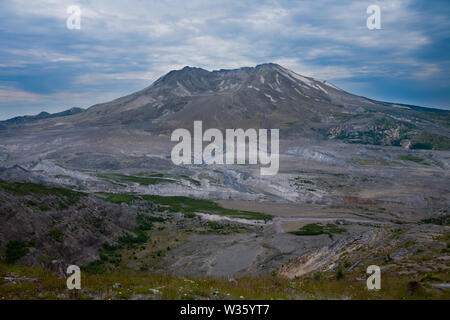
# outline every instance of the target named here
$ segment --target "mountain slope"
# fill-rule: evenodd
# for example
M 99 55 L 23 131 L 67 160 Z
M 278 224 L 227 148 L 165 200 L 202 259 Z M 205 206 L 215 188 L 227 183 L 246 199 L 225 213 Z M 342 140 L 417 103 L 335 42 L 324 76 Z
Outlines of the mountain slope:
M 209 72 L 203 69 L 186 67 L 178 71 L 173 71 L 159 79 L 151 86 L 139 92 L 116 100 L 112 102 L 91 107 L 80 119 L 95 123 L 100 118 L 107 123 L 126 124 L 130 122 L 140 122 L 153 128 L 182 127 L 188 126 L 195 120 L 203 120 L 209 127 L 228 127 L 237 125 L 247 127 L 282 126 L 293 121 L 302 124 L 313 122 L 318 117 L 325 120 L 345 106 L 352 108 L 351 103 L 356 103 L 369 107 L 372 103 L 367 99 L 351 95 L 327 83 L 298 75 L 275 64 L 264 64 L 253 68 L 244 68 L 233 70 L 222 70 Z
M 128 130 L 138 129 L 156 133 L 168 134 L 176 128 L 192 128 L 194 120 L 202 120 L 204 128 L 213 127 L 222 129 L 229 128 L 280 128 L 282 137 L 297 135 L 318 139 L 338 139 L 350 143 L 415 146 L 422 148 L 450 149 L 450 111 L 381 102 L 350 94 L 325 81 L 302 76 L 278 65 L 269 63 L 256 66 L 230 70 L 209 71 L 199 68 L 186 67 L 180 70 L 170 72 L 157 80 L 150 86 L 140 91 L 113 101 L 93 106 L 83 112 L 57 120 L 47 119 L 30 125 L 51 127 L 57 124 L 59 128 L 98 128 L 108 126 L 120 127 Z

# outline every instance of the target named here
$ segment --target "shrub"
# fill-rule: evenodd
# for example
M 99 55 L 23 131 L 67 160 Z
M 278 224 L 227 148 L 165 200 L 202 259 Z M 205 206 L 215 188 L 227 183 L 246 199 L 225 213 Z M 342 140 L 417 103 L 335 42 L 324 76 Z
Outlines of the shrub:
M 445 136 L 428 132 L 422 132 L 415 136 L 412 140 L 411 149 L 425 149 L 446 150 L 450 150 L 450 138 Z
M 153 177 L 147 178 L 149 177 L 133 176 L 116 173 L 112 173 L 114 174 L 100 175 L 100 177 L 109 178 L 111 178 L 116 181 L 128 182 L 137 183 L 141 185 L 151 185 L 163 183 L 175 183 L 176 181 L 168 179 L 162 179 L 163 174 L 156 174 L 150 175 Z
M 134 195 L 126 194 L 110 194 L 106 199 L 106 201 L 119 204 L 123 203 L 127 203 L 128 205 L 133 199 L 134 201 L 135 197 Z
M 142 244 L 147 242 L 148 240 L 148 236 L 141 230 L 138 229 L 134 231 L 136 235 L 136 237 L 131 236 L 130 234 L 126 233 L 120 237 L 118 239 L 119 244 L 124 245 L 128 248 L 132 248 L 139 244 Z
M 319 272 L 315 272 L 313 275 L 313 277 L 315 280 L 319 280 L 321 279 L 323 275 L 322 272 L 318 271 Z
M 42 204 L 37 207 L 42 211 L 48 211 L 52 209 L 46 205 Z
M 339 268 L 336 273 L 336 279 L 339 280 L 343 278 L 344 278 L 344 271 L 340 268 Z
M 26 205 L 31 206 L 36 206 L 34 207 L 38 206 L 38 204 L 32 200 L 28 200 L 26 203 Z
M 409 155 L 403 155 L 398 157 L 399 160 L 415 162 L 421 164 L 423 164 L 425 160 L 425 159 L 422 158 L 417 156 Z
M 140 213 L 136 215 L 136 222 L 138 225 L 138 229 L 144 231 L 151 230 L 153 226 L 153 222 L 164 222 L 165 220 L 164 218 L 158 217 L 148 216 L 144 214 Z
M 153 203 L 158 205 L 171 212 L 181 212 L 189 215 L 198 212 L 203 212 L 221 215 L 235 216 L 248 219 L 269 220 L 273 219 L 270 215 L 257 212 L 245 211 L 229 209 L 224 208 L 212 201 L 197 199 L 181 196 L 170 196 L 148 195 L 143 195 L 142 198 Z
M 64 234 L 62 233 L 64 232 L 58 229 L 51 229 L 47 234 L 47 236 L 51 237 L 54 240 L 58 242 L 62 242 Z
M 450 215 L 446 214 L 448 215 L 440 215 L 436 217 L 422 219 L 421 222 L 427 224 L 432 224 L 449 226 L 450 224 Z
M 325 234 L 329 235 L 330 238 L 332 238 L 332 234 L 337 234 L 346 232 L 346 229 L 338 227 L 337 225 L 328 223 L 325 225 L 320 224 L 322 223 L 313 223 L 304 226 L 297 231 L 291 232 L 289 233 L 300 236 L 311 235 L 318 235 Z
M 82 270 L 87 272 L 90 273 L 97 274 L 104 273 L 106 270 L 106 268 L 103 261 L 99 260 L 98 260 L 91 262 L 81 268 Z
M 15 262 L 24 256 L 28 253 L 28 248 L 26 243 L 16 240 L 12 240 L 7 243 L 6 248 L 6 260 L 5 258 L 6 263 L 10 264 Z
M 153 226 L 152 220 L 151 217 L 147 216 L 143 214 L 138 214 L 136 217 L 136 222 L 138 226 L 138 229 L 144 231 L 151 230 Z

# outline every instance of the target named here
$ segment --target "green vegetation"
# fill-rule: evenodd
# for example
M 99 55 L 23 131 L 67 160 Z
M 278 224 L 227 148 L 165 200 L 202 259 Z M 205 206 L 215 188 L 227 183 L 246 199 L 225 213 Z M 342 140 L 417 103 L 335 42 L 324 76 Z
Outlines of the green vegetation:
M 119 204 L 121 203 L 125 203 L 129 204 L 132 200 L 136 198 L 134 195 L 128 194 L 111 194 L 106 198 L 106 202 L 107 201 Z
M 106 233 L 105 224 L 105 219 L 106 218 L 97 216 L 90 215 L 88 216 L 84 216 L 84 220 L 85 220 L 87 224 L 93 227 L 98 231 L 103 234 Z
M 135 235 L 134 237 L 129 233 L 125 233 L 118 238 L 119 247 L 125 247 L 129 249 L 136 248 L 137 245 L 144 244 L 149 240 L 149 238 L 145 231 L 151 230 L 153 227 L 153 222 L 164 222 L 165 219 L 158 217 L 154 217 L 146 215 L 142 213 L 138 213 L 136 217 L 137 228 L 132 231 Z
M 58 242 L 62 242 L 64 235 L 62 230 L 58 229 L 51 229 L 47 234 L 47 236 L 51 237 L 54 240 Z
M 210 232 L 216 234 L 227 234 L 243 232 L 247 232 L 250 230 L 245 227 L 232 224 L 230 224 L 212 221 L 208 221 L 207 223 L 206 221 L 206 227 L 208 228 L 207 232 Z
M 49 211 L 54 207 L 60 210 L 64 210 L 77 203 L 82 197 L 86 196 L 85 193 L 74 191 L 66 188 L 49 186 L 47 185 L 32 183 L 12 182 L 0 180 L 0 191 L 18 196 L 34 196 L 35 199 L 26 201 L 25 205 L 38 208 L 42 211 Z M 53 206 L 53 198 L 58 198 L 57 205 Z M 42 197 L 48 197 L 52 199 L 46 199 Z
M 314 182 L 311 180 L 305 179 L 299 176 L 291 180 L 293 182 L 293 186 L 297 187 L 297 188 L 309 186 L 314 185 Z
M 166 207 L 167 211 L 188 213 L 200 212 L 231 216 L 248 219 L 263 220 L 271 220 L 272 216 L 258 212 L 244 211 L 223 208 L 216 203 L 211 201 L 191 198 L 180 196 L 169 196 L 147 195 L 143 195 L 142 198 L 151 202 Z
M 445 248 L 442 248 L 440 252 L 443 253 L 450 253 L 450 242 L 447 243 Z
M 51 209 L 50 207 L 44 204 L 40 204 L 39 206 L 38 204 L 38 208 L 42 211 L 50 211 Z
M 143 173 L 138 173 L 139 176 L 157 177 L 161 178 L 165 176 L 164 175 L 163 173 L 154 173 L 148 174 L 145 172 L 141 172 Z
M 64 197 L 68 202 L 73 203 L 77 202 L 82 196 L 86 196 L 86 194 L 81 192 L 74 191 L 66 188 L 56 187 L 49 186 L 41 184 L 33 183 L 12 182 L 0 180 L 0 190 L 16 195 L 27 195 L 34 194 L 38 195 L 57 196 Z
M 125 203 L 129 204 L 134 200 L 144 200 L 149 202 L 158 206 L 156 210 L 161 212 L 166 210 L 172 212 L 181 212 L 187 217 L 194 217 L 194 213 L 198 212 L 222 215 L 231 216 L 248 219 L 263 220 L 271 220 L 273 216 L 257 212 L 228 209 L 224 208 L 212 201 L 192 198 L 181 196 L 170 196 L 148 195 L 118 194 L 104 194 L 102 195 L 107 195 L 106 200 L 115 203 Z
M 406 241 L 404 245 L 402 246 L 406 248 L 407 248 L 411 246 L 416 244 L 416 242 L 411 240 L 407 240 L 409 241 Z
M 198 180 L 193 179 L 186 175 L 181 175 L 179 176 L 185 179 L 198 186 L 202 185 L 201 184 Z
M 124 182 L 128 182 L 137 183 L 141 185 L 152 185 L 164 183 L 177 183 L 177 180 L 170 178 L 165 177 L 165 175 L 161 173 L 154 173 L 148 174 L 143 172 L 135 175 L 127 175 L 118 173 L 98 174 L 99 177 L 113 181 L 116 183 Z M 188 181 L 197 186 L 201 185 L 200 181 L 193 179 L 186 175 L 178 175 L 178 177 Z
M 217 209 L 219 206 L 215 203 L 211 201 L 203 200 L 180 196 L 170 196 L 148 195 L 143 195 L 142 198 L 156 204 L 164 206 L 170 211 L 175 212 L 190 212 L 204 210 L 211 211 Z
M 375 119 L 373 123 L 360 131 L 359 127 L 350 125 L 341 128 L 337 128 L 332 132 L 328 132 L 328 135 L 334 135 L 336 139 L 342 140 L 348 143 L 356 143 L 376 145 L 387 145 L 400 146 L 402 140 L 410 138 L 411 132 L 414 126 L 407 122 L 395 120 L 391 118 L 384 117 Z M 398 132 L 398 136 L 393 137 L 392 132 L 394 130 Z M 366 118 L 368 114 L 363 114 L 360 116 Z M 350 117 L 355 118 L 355 115 Z
M 98 250 L 99 256 L 99 260 L 91 264 L 85 266 L 85 268 L 93 270 L 97 274 L 122 270 L 129 270 L 128 264 L 131 262 L 139 264 L 131 269 L 137 269 L 145 271 L 160 261 L 166 253 L 180 244 L 185 234 L 181 231 L 174 232 L 173 228 L 177 228 L 177 224 L 170 219 L 151 215 L 143 212 L 136 215 L 136 226 L 133 230 L 125 231 L 118 237 L 116 244 L 104 243 L 102 247 Z M 166 224 L 170 224 L 171 227 L 166 228 Z
M 117 239 L 120 246 L 123 246 L 129 249 L 137 247 L 135 246 L 141 244 L 142 244 L 147 242 L 149 238 L 148 237 L 145 233 L 145 232 L 139 229 L 135 229 L 134 232 L 136 236 L 135 237 L 129 234 L 130 233 L 125 233 Z
M 398 157 L 399 160 L 415 162 L 415 163 L 427 165 L 427 164 L 423 158 L 417 156 L 409 155 L 403 155 Z
M 101 274 L 105 272 L 106 272 L 106 268 L 102 260 L 96 260 L 86 265 L 81 267 L 81 270 L 92 274 Z
M 448 226 L 450 225 L 450 215 L 446 214 L 447 215 L 438 215 L 440 216 L 430 218 L 422 219 L 421 222 L 427 224 L 432 224 Z
M 139 213 L 136 218 L 136 221 L 138 225 L 138 229 L 144 231 L 151 230 L 153 226 L 153 222 L 164 222 L 165 220 L 164 218 L 158 217 L 149 216 L 141 213 Z
M 344 278 L 344 273 L 343 269 L 339 268 L 336 272 L 336 279 L 339 280 L 343 278 Z
M 433 273 L 431 278 L 425 273 L 421 273 L 416 276 L 385 274 L 382 279 L 382 290 L 368 291 L 365 281 L 359 281 L 360 273 L 345 273 L 345 277 L 338 278 L 338 273 L 320 273 L 320 276 L 307 276 L 297 279 L 286 279 L 279 276 L 275 273 L 267 276 L 251 277 L 238 277 L 235 282 L 220 278 L 193 278 L 179 277 L 163 273 L 154 273 L 146 271 L 136 271 L 104 272 L 105 264 L 98 260 L 82 268 L 82 289 L 76 292 L 67 290 L 66 279 L 57 277 L 52 273 L 42 269 L 16 265 L 0 264 L 0 278 L 9 277 L 13 273 L 19 277 L 37 279 L 33 281 L 18 281 L 1 284 L 0 289 L 0 300 L 48 299 L 131 299 L 135 298 L 172 300 L 177 299 L 193 299 L 198 300 L 221 299 L 240 299 L 240 298 L 261 300 L 284 299 L 399 299 L 439 299 L 448 300 L 448 291 L 430 288 L 427 282 L 447 278 L 444 272 Z M 421 286 L 427 289 L 408 293 L 408 285 L 412 280 L 421 281 Z
M 26 243 L 16 240 L 10 240 L 7 244 L 6 246 L 5 261 L 8 265 L 15 262 L 24 256 L 28 253 L 28 246 Z
M 313 278 L 316 280 L 320 280 L 323 276 L 323 273 L 319 271 L 318 271 L 313 274 Z
M 298 189 L 302 188 L 308 191 L 314 192 L 316 189 L 310 187 L 315 185 L 314 181 L 302 178 L 303 177 L 298 176 L 293 179 L 289 180 L 292 182 L 292 186 L 296 187 Z
M 326 234 L 331 238 L 333 238 L 333 234 L 338 234 L 346 232 L 346 229 L 339 227 L 338 226 L 334 224 L 328 223 L 324 225 L 320 223 L 311 223 L 313 224 L 308 224 L 300 228 L 298 231 L 290 232 L 292 234 L 300 236 L 306 236 L 317 235 Z
M 102 262 L 105 263 L 109 262 L 113 264 L 114 266 L 118 267 L 122 260 L 122 254 L 118 252 L 119 246 L 117 245 L 110 245 L 106 242 L 99 250 L 99 255 Z M 97 273 L 101 273 L 99 269 Z
M 37 203 L 32 200 L 28 200 L 26 203 L 26 205 L 31 206 L 37 207 L 39 205 Z
M 440 135 L 428 132 L 421 132 L 412 139 L 411 144 L 411 149 L 425 149 L 446 150 L 450 150 L 450 138 Z

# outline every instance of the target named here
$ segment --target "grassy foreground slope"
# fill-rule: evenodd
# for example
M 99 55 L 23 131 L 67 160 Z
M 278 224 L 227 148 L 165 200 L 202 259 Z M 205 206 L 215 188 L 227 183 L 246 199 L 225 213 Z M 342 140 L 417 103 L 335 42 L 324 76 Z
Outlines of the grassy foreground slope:
M 81 284 L 82 289 L 78 291 L 69 291 L 66 287 L 66 279 L 54 276 L 50 271 L 18 265 L 13 265 L 0 263 L 0 300 L 21 299 L 97 299 L 105 300 L 114 299 L 182 299 L 193 300 L 216 299 L 262 299 L 266 300 L 279 299 L 448 299 L 448 294 L 443 290 L 433 288 L 430 283 L 440 275 L 418 277 L 417 281 L 413 281 L 407 276 L 382 276 L 382 289 L 369 291 L 366 286 L 366 280 L 359 277 L 357 273 L 351 274 L 340 273 L 332 274 L 325 274 L 317 273 L 311 276 L 289 280 L 275 275 L 264 277 L 248 277 L 235 279 L 203 278 L 183 278 L 165 274 L 144 272 L 99 274 L 82 273 Z

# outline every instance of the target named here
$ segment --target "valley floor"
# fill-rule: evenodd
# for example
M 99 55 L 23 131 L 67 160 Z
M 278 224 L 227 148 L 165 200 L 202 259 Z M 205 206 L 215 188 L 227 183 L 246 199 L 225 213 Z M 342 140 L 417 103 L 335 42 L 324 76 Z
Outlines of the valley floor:
M 449 299 L 450 268 L 449 183 L 450 153 L 442 151 L 411 151 L 390 147 L 341 145 L 319 146 L 290 147 L 283 153 L 279 175 L 269 177 L 260 176 L 254 166 L 173 166 L 167 158 L 127 152 L 103 155 L 95 151 L 79 153 L 68 150 L 46 154 L 38 153 L 20 161 L 20 148 L 3 160 L 0 178 L 0 296 L 7 299 L 223 299 L 354 299 Z M 82 267 L 82 289 L 79 293 L 67 292 L 63 271 L 70 263 Z M 369 292 L 366 287 L 366 268 L 371 265 L 380 266 L 382 275 L 382 290 Z

